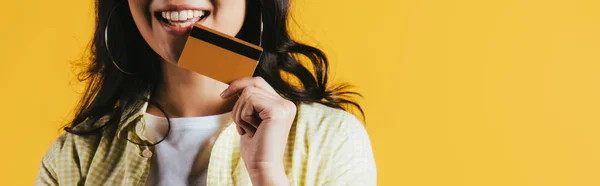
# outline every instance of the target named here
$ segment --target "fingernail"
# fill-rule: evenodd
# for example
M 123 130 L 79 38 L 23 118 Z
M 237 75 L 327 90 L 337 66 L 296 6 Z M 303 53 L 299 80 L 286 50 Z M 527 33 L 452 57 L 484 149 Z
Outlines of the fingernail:
M 223 99 L 225 95 L 226 95 L 228 88 L 224 90 L 220 95 Z
M 239 126 L 236 126 L 237 131 L 239 135 L 242 135 L 242 132 Z

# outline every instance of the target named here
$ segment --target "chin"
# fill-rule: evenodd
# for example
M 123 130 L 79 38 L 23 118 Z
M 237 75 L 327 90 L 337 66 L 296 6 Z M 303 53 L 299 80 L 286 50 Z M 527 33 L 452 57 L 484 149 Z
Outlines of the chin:
M 181 54 L 181 50 L 183 49 L 176 49 L 176 47 L 174 48 L 170 48 L 166 49 L 166 51 L 159 52 L 155 51 L 156 52 L 159 54 L 163 61 L 170 63 L 177 64 L 180 56 Z M 183 48 L 182 46 L 181 48 Z

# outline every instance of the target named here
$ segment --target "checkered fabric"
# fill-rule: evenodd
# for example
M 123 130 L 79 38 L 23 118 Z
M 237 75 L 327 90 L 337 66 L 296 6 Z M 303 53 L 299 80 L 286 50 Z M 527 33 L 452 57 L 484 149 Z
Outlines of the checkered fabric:
M 342 110 L 327 107 L 321 104 L 299 104 L 297 118 L 292 126 L 284 155 L 285 172 L 291 185 L 376 185 L 376 169 L 372 149 L 368 135 L 362 123 L 353 115 Z M 57 138 L 41 161 L 36 185 L 145 185 L 151 165 L 151 160 L 148 155 L 153 153 L 153 147 L 136 145 L 126 139 L 143 139 L 144 126 L 142 120 L 148 104 L 145 104 L 136 115 L 124 123 L 120 131 L 136 131 L 134 132 L 119 132 L 113 137 L 106 132 L 102 134 L 87 136 L 82 136 L 66 133 Z M 242 160 L 239 149 L 240 139 L 234 125 L 231 121 L 219 134 L 210 153 L 207 185 L 252 185 L 250 178 Z M 100 126 L 109 118 L 103 118 L 92 126 Z

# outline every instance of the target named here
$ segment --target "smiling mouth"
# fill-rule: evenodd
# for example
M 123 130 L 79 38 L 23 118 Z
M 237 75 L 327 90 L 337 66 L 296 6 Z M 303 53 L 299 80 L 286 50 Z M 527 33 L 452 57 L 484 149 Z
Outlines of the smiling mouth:
M 194 24 L 203 20 L 210 15 L 210 11 L 202 10 L 179 10 L 177 11 L 163 11 L 155 13 L 155 17 L 171 30 L 179 30 L 183 29 L 188 30 Z

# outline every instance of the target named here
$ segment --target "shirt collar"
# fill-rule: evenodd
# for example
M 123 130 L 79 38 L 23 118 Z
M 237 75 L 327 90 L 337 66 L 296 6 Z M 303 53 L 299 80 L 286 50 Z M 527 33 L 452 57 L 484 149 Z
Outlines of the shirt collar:
M 144 116 L 147 110 L 149 104 L 146 100 L 141 108 L 136 111 L 132 116 L 126 119 L 126 120 L 120 128 L 119 132 L 127 132 L 126 136 L 130 139 L 140 140 L 140 142 L 145 143 L 156 143 L 151 141 L 146 135 L 146 128 L 145 124 Z M 228 126 L 234 123 L 233 120 L 229 120 L 229 121 L 221 125 L 217 133 L 221 132 Z M 122 116 L 121 121 L 125 120 L 125 116 Z M 128 132 L 129 131 L 134 131 L 132 132 Z M 215 140 L 215 138 L 211 140 Z
M 125 114 L 121 117 L 121 121 L 125 121 L 126 122 L 122 122 L 122 126 L 119 129 L 119 133 L 123 132 L 127 132 L 128 134 L 124 136 L 126 136 L 140 139 L 143 141 L 149 142 L 147 141 L 149 140 L 144 137 L 145 122 L 143 121 L 144 119 L 144 113 L 146 113 L 148 106 L 149 102 L 145 101 L 140 109 L 137 110 L 132 116 L 128 118 L 127 119 Z M 133 130 L 133 133 L 129 133 L 132 132 Z

